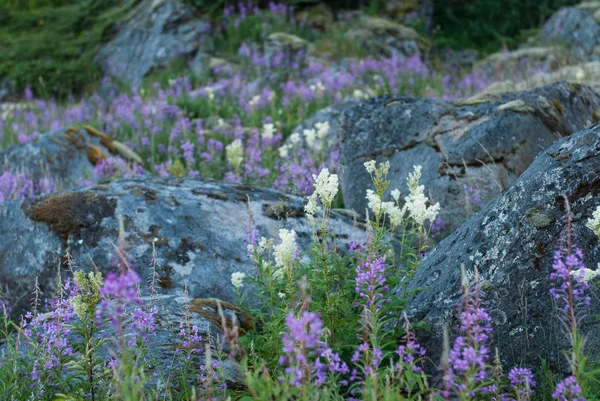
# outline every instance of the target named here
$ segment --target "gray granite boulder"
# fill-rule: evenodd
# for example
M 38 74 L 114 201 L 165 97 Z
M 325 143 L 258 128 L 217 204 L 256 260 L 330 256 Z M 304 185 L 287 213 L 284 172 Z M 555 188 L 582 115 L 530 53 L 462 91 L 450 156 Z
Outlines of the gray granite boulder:
M 481 201 L 487 202 L 506 189 L 527 169 L 536 155 L 562 136 L 566 136 L 591 124 L 600 105 L 600 96 L 590 88 L 573 84 L 559 83 L 527 92 L 501 94 L 475 101 L 452 104 L 439 100 L 387 96 L 371 99 L 345 110 L 341 119 L 341 186 L 346 207 L 364 214 L 366 205 L 365 191 L 373 186 L 363 163 L 371 159 L 390 160 L 391 167 L 388 177 L 391 181 L 390 189 L 399 188 L 404 197 L 407 193 L 406 178 L 415 165 L 423 165 L 422 180 L 426 194 L 441 205 L 441 215 L 449 234 L 466 219 L 470 207 L 467 203 L 464 185 L 480 190 Z
M 201 45 L 208 45 L 200 41 L 208 41 L 211 35 L 206 35 L 210 30 L 210 24 L 198 18 L 196 9 L 191 5 L 178 0 L 144 0 L 118 25 L 117 32 L 112 40 L 103 46 L 95 57 L 95 61 L 105 73 L 131 85 L 139 85 L 145 75 L 155 69 L 165 67 L 175 59 L 193 55 Z
M 158 290 L 161 295 L 182 294 L 185 286 L 191 298 L 217 298 L 230 302 L 236 300 L 230 280 L 232 273 L 238 271 L 249 273 L 255 268 L 243 246 L 249 226 L 249 209 L 261 235 L 273 238 L 279 243 L 279 228 L 295 229 L 300 249 L 307 249 L 312 236 L 312 227 L 304 215 L 304 199 L 287 195 L 274 190 L 220 183 L 208 183 L 192 179 L 144 179 L 116 180 L 109 184 L 36 198 L 0 204 L 0 288 L 17 313 L 27 306 L 36 276 L 45 295 L 52 293 L 58 268 L 67 250 L 81 269 L 90 270 L 95 265 L 102 272 L 114 271 L 118 260 L 114 247 L 118 242 L 119 218 L 123 220 L 128 261 L 146 284 L 153 273 L 153 245 L 157 255 Z M 345 249 L 348 241 L 364 239 L 364 232 L 354 227 L 352 218 L 333 213 L 332 227 L 339 249 Z
M 560 314 L 549 292 L 557 283 L 549 279 L 553 262 L 553 253 L 560 245 L 566 218 L 566 204 L 563 195 L 567 196 L 573 214 L 572 225 L 572 237 L 575 245 L 582 249 L 586 266 L 596 270 L 600 255 L 599 240 L 585 224 L 600 203 L 600 126 L 596 125 L 558 141 L 541 153 L 515 183 L 435 247 L 423 260 L 409 289 L 423 288 L 406 307 L 412 321 L 424 321 L 432 327 L 431 332 L 421 333 L 419 340 L 426 345 L 433 363 L 439 362 L 443 326 L 447 326 L 454 335 L 458 320 L 461 291 L 461 265 L 465 266 L 468 277 L 473 277 L 474 267 L 478 268 L 485 301 L 493 319 L 492 351 L 497 346 L 505 366 L 511 367 L 516 365 L 538 369 L 541 359 L 546 359 L 554 369 L 565 368 L 566 362 L 563 351 L 569 347 L 564 327 L 558 318 Z M 592 296 L 592 306 L 579 308 L 581 330 L 586 336 L 586 354 L 593 360 L 600 355 L 600 332 L 593 325 L 593 315 L 600 313 L 598 298 Z
M 575 6 L 562 8 L 553 15 L 543 26 L 538 40 L 542 43 L 561 44 L 565 45 L 579 61 L 600 61 L 600 2 L 596 1 L 587 1 Z
M 97 178 L 94 172 L 94 167 L 103 161 L 111 157 L 123 160 L 123 165 L 143 163 L 138 155 L 122 143 L 114 140 L 106 134 L 89 126 L 61 129 L 40 135 L 35 141 L 21 145 L 13 145 L 0 153 L 0 174 L 5 171 L 9 171 L 13 173 L 24 173 L 28 179 L 38 182 L 42 179 L 50 179 L 54 184 L 56 190 L 66 190 L 78 187 L 87 182 L 97 182 Z
M 355 98 L 347 98 L 330 106 L 320 110 L 305 120 L 293 129 L 292 134 L 296 133 L 300 135 L 303 144 L 305 144 L 304 130 L 316 129 L 316 123 L 326 123 L 330 126 L 325 140 L 328 146 L 332 146 L 339 147 L 340 131 L 340 118 L 343 111 L 349 107 L 358 104 L 359 100 Z M 291 144 L 290 137 L 288 137 L 285 144 Z

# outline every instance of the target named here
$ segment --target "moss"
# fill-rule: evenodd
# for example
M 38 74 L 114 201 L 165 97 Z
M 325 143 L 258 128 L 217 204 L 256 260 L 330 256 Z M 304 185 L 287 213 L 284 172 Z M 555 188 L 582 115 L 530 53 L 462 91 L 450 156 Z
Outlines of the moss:
M 560 114 L 560 115 L 564 115 L 563 108 L 562 104 L 557 100 L 559 99 L 553 98 L 552 101 L 553 106 L 557 109 Z
M 135 185 L 129 185 L 124 187 L 125 190 L 130 190 L 130 193 L 134 195 L 143 197 L 146 202 L 150 204 L 155 204 L 158 198 L 158 193 L 156 190 L 146 187 Z
M 228 302 L 215 299 L 193 299 L 190 306 L 189 310 L 198 313 L 204 318 L 212 323 L 218 328 L 222 330 L 222 322 L 224 320 L 229 330 L 232 330 L 234 323 L 239 326 L 241 334 L 254 329 L 254 323 L 250 314 L 235 305 Z
M 103 219 L 114 215 L 117 204 L 116 200 L 103 195 L 86 192 L 70 192 L 54 194 L 40 199 L 27 199 L 23 201 L 22 210 L 29 219 L 47 224 L 52 231 L 58 234 L 66 247 L 68 236 L 72 234 L 82 238 L 84 230 L 90 229 Z M 88 232 L 88 236 L 83 240 L 89 240 L 93 243 L 97 240 L 93 234 Z
M 539 230 L 540 229 L 548 227 L 552 222 L 552 218 L 549 216 L 543 213 L 537 208 L 532 208 L 526 211 L 525 217 L 528 223 L 535 228 Z

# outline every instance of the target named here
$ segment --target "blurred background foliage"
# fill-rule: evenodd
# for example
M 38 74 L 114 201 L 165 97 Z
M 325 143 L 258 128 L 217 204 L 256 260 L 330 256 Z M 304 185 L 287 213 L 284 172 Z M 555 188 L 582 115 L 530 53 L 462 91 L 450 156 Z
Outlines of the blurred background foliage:
M 101 71 L 93 64 L 93 57 L 101 44 L 109 40 L 114 31 L 113 27 L 139 0 L 0 0 L 0 77 L 7 77 L 14 81 L 19 91 L 30 85 L 36 94 L 62 98 L 70 94 L 76 95 L 91 86 L 101 78 Z M 560 7 L 576 4 L 580 0 L 433 0 L 434 10 L 434 46 L 450 46 L 456 49 L 473 48 L 484 54 L 500 50 L 502 46 L 514 48 Z M 284 4 L 300 8 L 318 4 L 326 4 L 335 12 L 344 9 L 365 9 L 372 13 L 384 9 L 384 0 L 279 0 Z M 185 0 L 213 18 L 220 18 L 225 7 L 237 4 L 238 0 Z M 260 7 L 267 7 L 269 0 L 249 0 Z M 232 46 L 241 40 L 230 32 Z

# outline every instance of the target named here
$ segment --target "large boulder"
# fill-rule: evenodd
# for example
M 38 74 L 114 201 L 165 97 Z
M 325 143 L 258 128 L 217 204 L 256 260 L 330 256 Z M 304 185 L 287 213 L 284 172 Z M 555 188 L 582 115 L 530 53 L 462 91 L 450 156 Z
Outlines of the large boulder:
M 117 180 L 105 185 L 0 204 L 0 292 L 4 292 L 16 311 L 22 311 L 27 305 L 36 277 L 43 292 L 48 295 L 53 291 L 57 270 L 66 251 L 70 253 L 80 268 L 90 270 L 95 266 L 105 273 L 114 269 L 117 258 L 114 245 L 118 243 L 119 220 L 123 221 L 128 262 L 140 275 L 143 283 L 147 283 L 153 274 L 153 246 L 156 251 L 158 285 L 160 294 L 182 294 L 185 286 L 191 298 L 207 298 L 214 297 L 227 301 L 234 301 L 235 297 L 230 280 L 231 273 L 238 271 L 249 273 L 255 268 L 243 246 L 249 229 L 250 211 L 259 234 L 279 240 L 278 230 L 283 227 L 296 230 L 300 249 L 306 249 L 312 236 L 312 226 L 304 216 L 304 199 L 287 195 L 274 190 L 222 183 L 208 183 L 192 179 L 145 179 Z M 341 250 L 345 249 L 348 241 L 364 239 L 360 230 L 354 228 L 352 219 L 333 212 L 332 231 Z
M 461 265 L 465 266 L 467 277 L 473 277 L 474 267 L 478 269 L 486 305 L 493 319 L 494 330 L 492 347 L 498 346 L 503 364 L 510 367 L 516 365 L 539 369 L 541 359 L 546 359 L 551 367 L 564 368 L 566 360 L 563 351 L 569 348 L 569 343 L 558 311 L 549 291 L 558 282 L 549 280 L 553 262 L 553 252 L 559 247 L 565 225 L 567 209 L 563 195 L 567 196 L 573 215 L 571 230 L 574 243 L 583 250 L 586 266 L 594 270 L 600 257 L 599 240 L 585 224 L 600 203 L 600 126 L 596 125 L 558 141 L 541 153 L 527 170 L 514 184 L 440 243 L 424 259 L 408 289 L 423 288 L 406 307 L 411 320 L 428 322 L 432 330 L 418 339 L 426 345 L 433 363 L 439 362 L 444 325 L 452 329 L 457 327 L 461 293 Z M 594 314 L 600 313 L 598 298 L 592 296 L 592 306 L 579 308 L 581 330 L 586 336 L 586 355 L 594 359 L 600 355 L 600 333 L 597 329 L 591 330 Z
M 346 33 L 346 37 L 365 49 L 372 55 L 376 57 L 389 57 L 393 56 L 401 58 L 407 58 L 415 56 L 421 56 L 428 46 L 427 41 L 423 38 L 412 28 L 385 18 L 364 16 L 359 19 L 357 26 Z
M 521 81 L 515 80 L 509 80 L 499 81 L 492 84 L 479 93 L 466 100 L 465 103 L 474 102 L 479 102 L 504 92 L 516 92 L 520 91 L 533 90 L 543 86 L 553 84 L 562 81 L 572 83 L 581 84 L 592 87 L 596 92 L 600 93 L 600 62 L 595 61 L 568 66 L 564 66 L 551 72 L 541 72 L 527 77 Z
M 143 77 L 153 70 L 169 65 L 174 59 L 193 55 L 202 44 L 201 40 L 209 39 L 210 24 L 196 17 L 196 9 L 191 5 L 179 0 L 144 0 L 119 24 L 117 32 L 112 40 L 101 48 L 96 56 L 95 61 L 105 73 L 131 85 L 139 85 Z
M 52 180 L 55 190 L 67 190 L 86 184 L 97 182 L 95 167 L 100 163 L 112 157 L 122 161 L 123 166 L 128 167 L 129 163 L 143 164 L 141 158 L 125 145 L 113 139 L 108 135 L 89 126 L 61 129 L 43 134 L 33 141 L 25 144 L 11 146 L 0 153 L 0 174 L 6 171 L 14 173 L 23 173 L 29 179 L 35 182 L 45 179 Z
M 363 163 L 371 159 L 390 160 L 391 167 L 388 177 L 392 188 L 398 188 L 406 194 L 406 179 L 414 164 L 423 166 L 422 181 L 427 194 L 442 206 L 441 217 L 450 233 L 465 220 L 468 213 L 475 205 L 467 205 L 465 185 L 480 191 L 481 201 L 486 202 L 507 188 L 526 170 L 537 154 L 561 136 L 566 136 L 591 124 L 594 119 L 594 113 L 600 106 L 600 96 L 588 87 L 560 83 L 527 92 L 500 94 L 492 100 L 475 102 L 471 104 L 453 104 L 438 100 L 388 96 L 371 99 L 344 111 L 341 121 L 341 178 L 343 197 L 347 207 L 364 214 L 367 203 L 364 192 L 373 185 Z
M 553 15 L 544 25 L 540 34 L 539 42 L 544 43 L 560 43 L 566 45 L 574 56 L 581 61 L 600 61 L 600 2 L 596 1 L 587 1 L 575 6 L 562 8 Z
M 527 47 L 513 51 L 504 51 L 495 53 L 488 56 L 474 65 L 474 69 L 482 71 L 488 76 L 492 77 L 497 76 L 507 76 L 509 73 L 513 81 L 521 81 L 530 77 L 532 72 L 539 73 L 545 73 L 554 71 L 570 63 L 571 58 L 568 49 L 562 46 L 540 46 L 538 47 Z
M 320 110 L 302 122 L 292 130 L 292 134 L 298 134 L 300 137 L 303 144 L 306 144 L 304 131 L 313 129 L 318 130 L 317 124 L 327 124 L 329 128 L 325 137 L 325 142 L 328 147 L 339 148 L 340 126 L 340 118 L 343 111 L 349 107 L 358 104 L 359 100 L 355 98 L 347 98 L 330 106 Z M 286 144 L 291 144 L 291 140 L 289 136 L 286 141 Z

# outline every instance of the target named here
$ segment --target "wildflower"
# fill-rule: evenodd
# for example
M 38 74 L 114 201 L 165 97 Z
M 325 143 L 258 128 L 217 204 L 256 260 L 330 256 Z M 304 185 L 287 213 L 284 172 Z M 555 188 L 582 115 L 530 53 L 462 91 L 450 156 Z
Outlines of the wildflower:
M 276 264 L 287 269 L 291 269 L 295 261 L 297 251 L 297 247 L 295 239 L 296 238 L 296 234 L 294 230 L 280 229 L 279 232 L 279 236 L 282 242 L 274 247 L 274 256 Z
M 313 129 L 304 129 L 303 132 L 306 142 L 309 148 L 313 148 L 316 138 L 316 131 Z
M 557 250 L 554 254 L 553 271 L 550 275 L 550 279 L 557 281 L 559 287 L 554 287 L 549 290 L 554 299 L 562 303 L 562 308 L 566 313 L 575 307 L 575 303 L 580 304 L 589 305 L 590 299 L 588 296 L 584 296 L 584 292 L 588 289 L 587 283 L 584 279 L 586 275 L 586 270 L 583 261 L 583 254 L 580 248 L 576 248 L 570 253 L 565 249 Z
M 330 174 L 328 169 L 324 167 L 321 171 L 318 176 L 313 174 L 313 178 L 315 181 L 315 189 L 314 193 L 318 195 L 324 205 L 330 207 L 338 191 L 339 180 L 337 174 Z
M 327 136 L 329 132 L 330 128 L 330 125 L 328 121 L 323 121 L 325 122 L 317 122 L 314 126 L 317 132 L 317 136 L 319 140 L 323 141 Z
M 275 130 L 274 125 L 273 123 L 268 123 L 263 125 L 262 136 L 262 137 L 266 139 L 270 139 L 273 138 Z
M 400 192 L 397 188 L 393 190 L 392 189 L 391 194 L 392 198 L 398 203 L 399 202 Z
M 245 273 L 241 272 L 233 272 L 231 276 L 231 282 L 234 288 L 239 289 L 243 287 L 243 281 L 246 275 Z
M 596 208 L 596 209 L 593 213 L 592 218 L 588 219 L 587 222 L 586 226 L 592 230 L 599 238 L 600 236 L 600 206 Z
M 424 194 L 424 186 L 418 184 L 421 177 L 421 166 L 414 166 L 414 170 L 407 178 L 410 194 L 404 198 L 406 207 L 409 212 L 410 216 L 421 232 L 423 228 L 425 220 L 434 221 L 438 214 L 440 209 L 439 203 L 427 207 L 428 198 Z
M 230 144 L 226 148 L 226 155 L 227 159 L 231 164 L 233 168 L 236 172 L 240 170 L 239 169 L 243 160 L 244 155 L 244 151 L 242 142 L 240 139 L 236 139 Z
M 509 381 L 510 379 L 512 389 L 514 390 L 519 400 L 526 399 L 530 399 L 534 392 L 532 389 L 535 387 L 536 383 L 534 379 L 533 374 L 530 369 L 513 367 L 510 371 L 508 375 Z
M 582 390 L 578 382 L 576 377 L 570 376 L 563 380 L 558 383 L 553 394 L 552 393 L 552 398 L 561 401 L 586 401 L 585 397 L 582 396 Z
M 294 145 L 300 144 L 299 143 L 301 139 L 300 136 L 300 134 L 296 132 L 290 135 L 290 142 Z
M 323 324 L 319 315 L 308 311 L 303 311 L 297 319 L 291 311 L 286 318 L 286 322 L 289 332 L 282 335 L 284 357 L 283 355 L 279 361 L 280 365 L 287 365 L 285 372 L 288 376 L 288 381 L 293 385 L 299 387 L 314 379 L 314 386 L 321 386 L 325 381 L 327 371 L 334 373 L 348 373 L 348 367 L 320 338 L 323 334 Z M 329 363 L 323 363 L 323 360 Z
M 279 156 L 284 159 L 288 157 L 289 153 L 290 146 L 288 145 L 282 145 L 278 150 Z
M 375 160 L 371 160 L 369 161 L 364 163 L 364 165 L 368 173 L 371 174 L 375 172 L 376 168 L 376 162 Z

